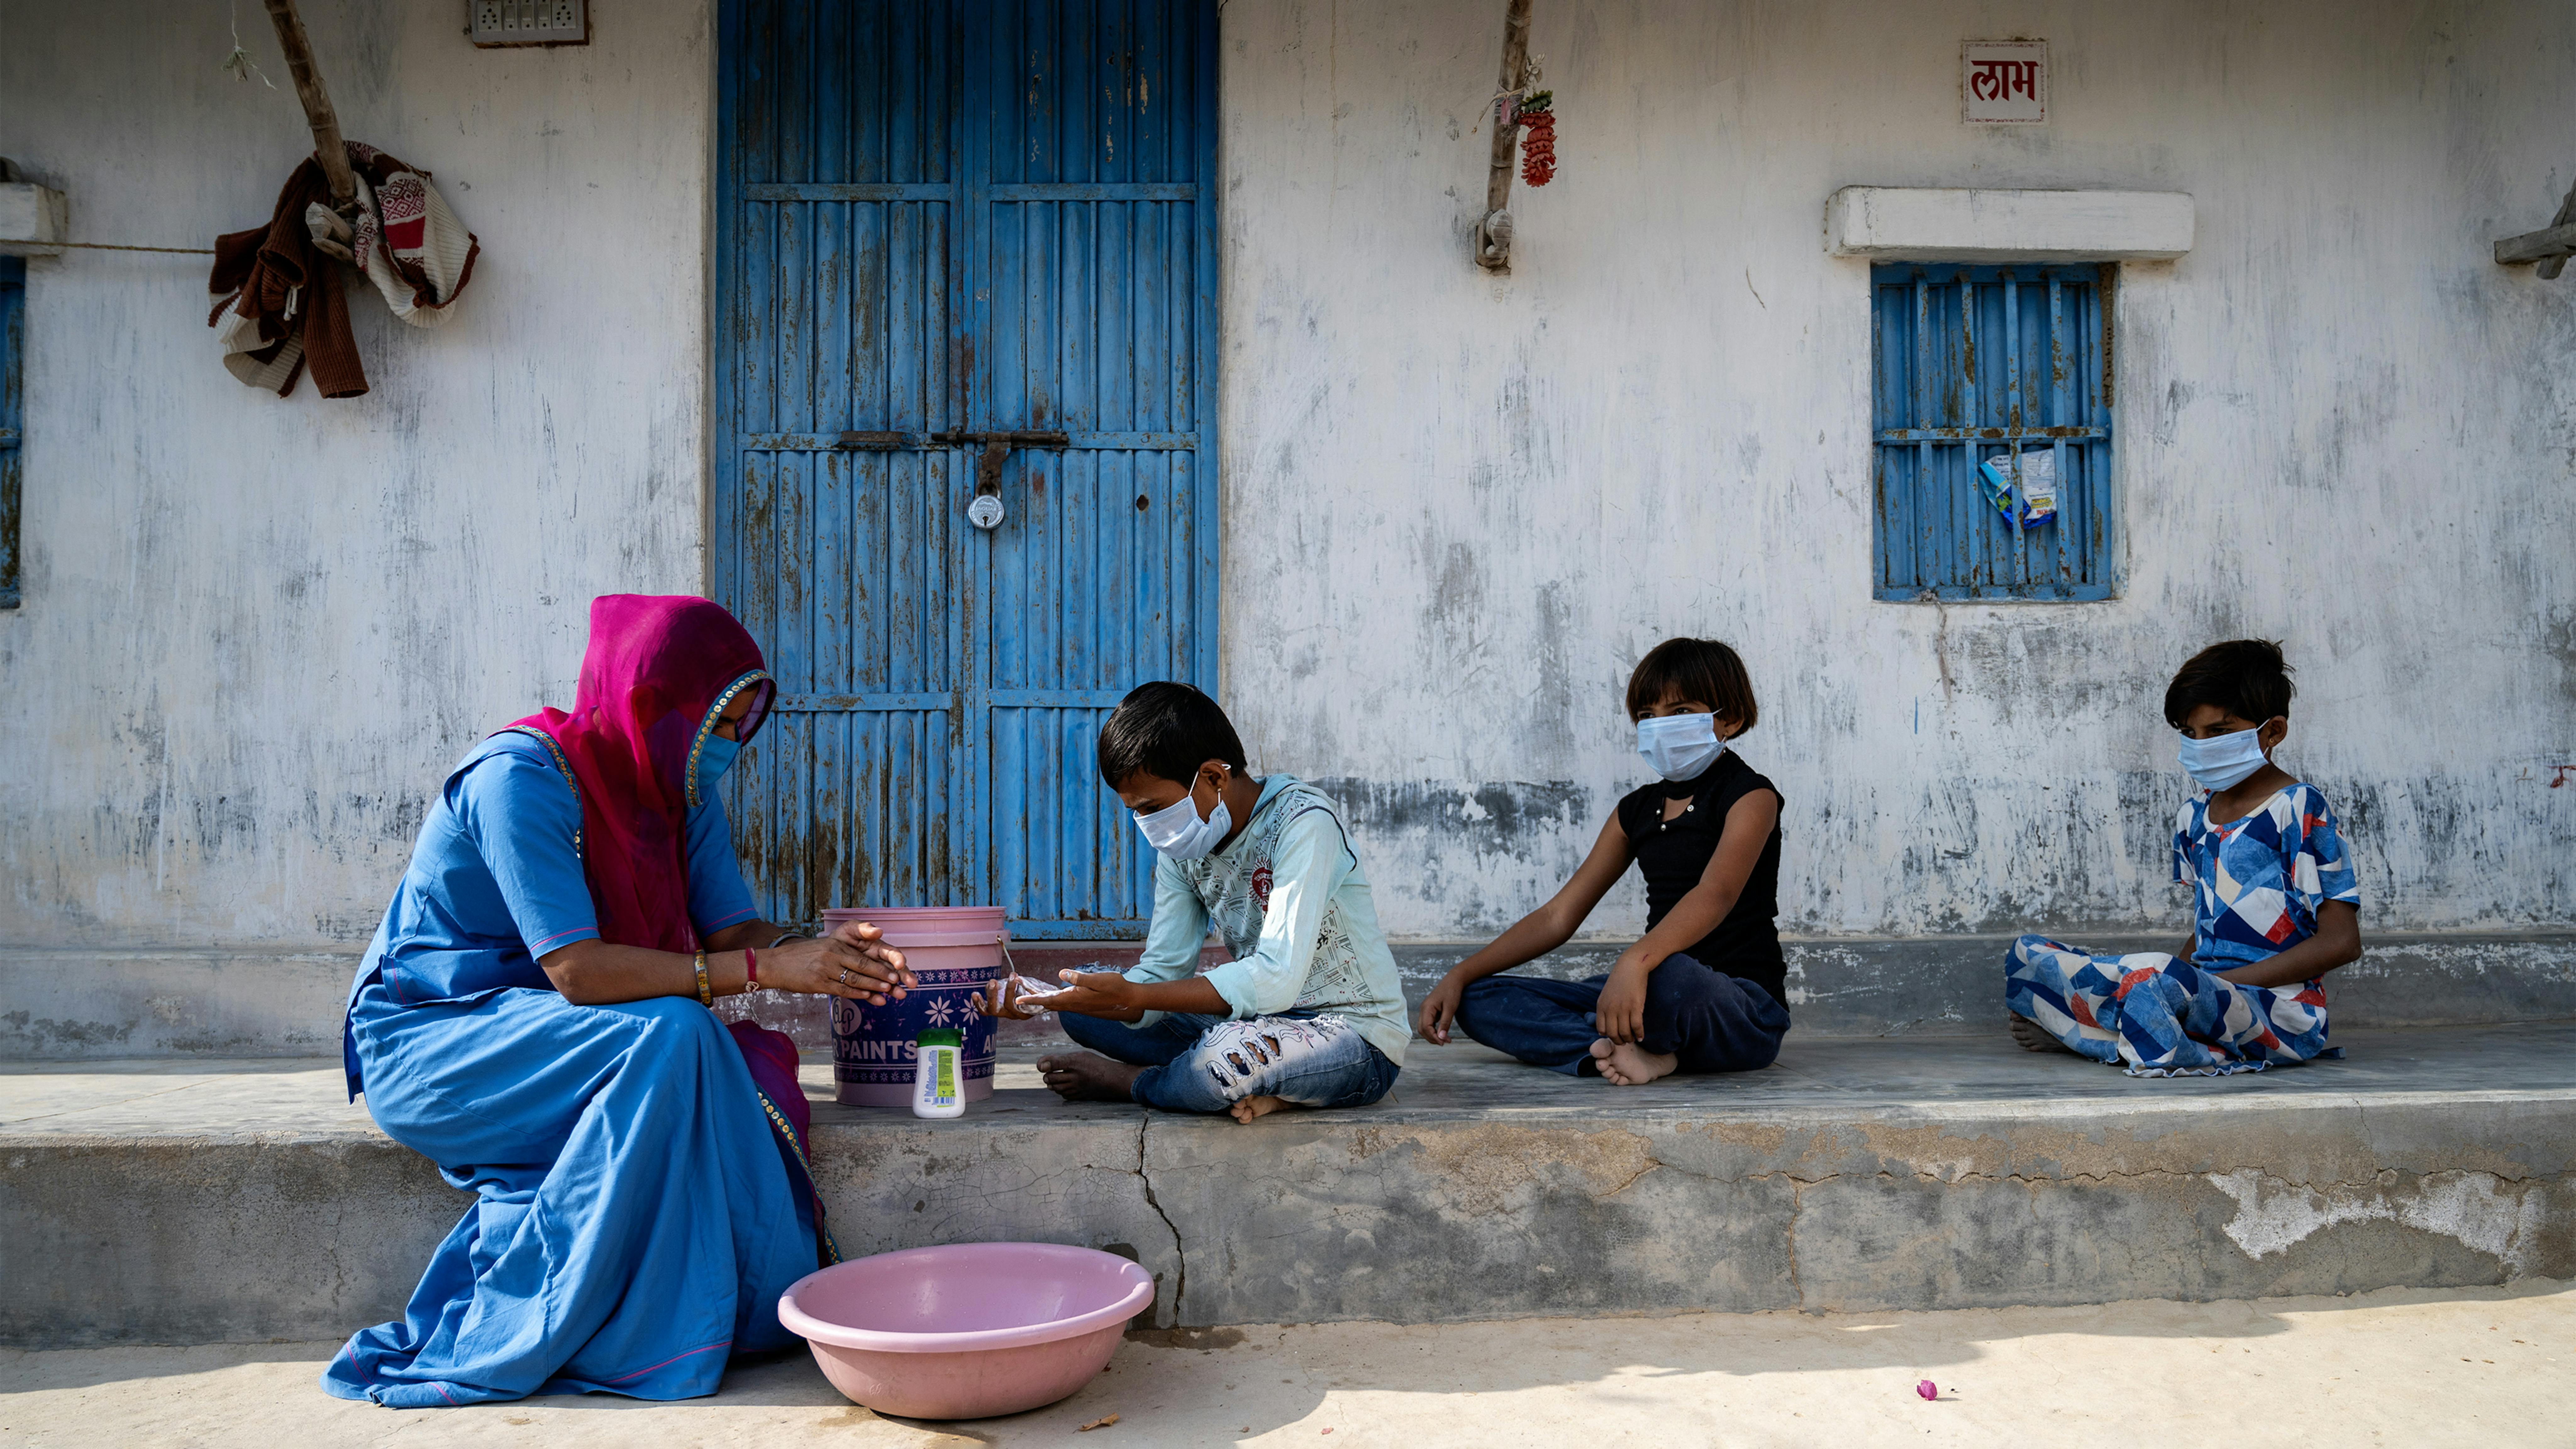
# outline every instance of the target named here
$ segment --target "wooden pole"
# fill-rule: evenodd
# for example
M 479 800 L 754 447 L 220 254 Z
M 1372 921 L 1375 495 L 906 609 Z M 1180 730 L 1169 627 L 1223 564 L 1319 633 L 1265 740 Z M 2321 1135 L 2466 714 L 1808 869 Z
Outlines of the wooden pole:
M 1506 122 L 1498 111 L 1491 150 L 1485 214 L 1476 230 L 1476 262 L 1489 270 L 1508 271 L 1511 226 L 1507 212 L 1519 127 Z M 1532 0 L 1508 0 L 1504 41 L 1497 90 L 1516 99 L 1525 86 L 1530 18 Z
M 294 0 L 264 0 L 316 143 L 315 157 L 323 168 L 335 206 L 342 206 L 354 200 L 355 184 L 341 133 Z
M 2553 219 L 2552 228 L 2564 228 L 2576 223 L 2576 185 L 2572 185 Z M 2555 280 L 2561 273 L 2566 263 L 2566 257 L 2564 253 L 2542 260 L 2536 269 L 2536 273 L 2542 280 Z
M 2534 232 L 2499 240 L 2493 245 L 2496 263 L 2508 265 L 2538 262 L 2546 269 L 2554 262 L 2562 264 L 2571 252 L 2576 252 L 2576 225 L 2559 225 Z M 2552 271 L 2543 269 L 2540 273 L 2545 279 L 2554 277 Z
M 1509 0 L 1506 17 L 1506 26 L 1497 91 L 1516 93 L 1523 87 L 1532 0 Z M 1500 211 L 1508 205 L 1518 127 L 1498 122 L 1492 142 L 1487 199 L 1487 212 Z

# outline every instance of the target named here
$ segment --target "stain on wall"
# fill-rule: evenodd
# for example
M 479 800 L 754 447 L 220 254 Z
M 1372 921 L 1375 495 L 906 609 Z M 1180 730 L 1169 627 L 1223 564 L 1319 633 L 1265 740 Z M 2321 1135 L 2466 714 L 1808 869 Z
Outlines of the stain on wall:
M 1436 908 L 1451 911 L 1457 930 L 1500 930 L 1554 891 L 1557 882 L 1548 880 L 1561 839 L 1599 829 L 1590 789 L 1571 781 L 1490 781 L 1467 784 L 1398 783 L 1327 777 L 1311 781 L 1339 806 L 1363 852 L 1363 864 L 1381 914 Z

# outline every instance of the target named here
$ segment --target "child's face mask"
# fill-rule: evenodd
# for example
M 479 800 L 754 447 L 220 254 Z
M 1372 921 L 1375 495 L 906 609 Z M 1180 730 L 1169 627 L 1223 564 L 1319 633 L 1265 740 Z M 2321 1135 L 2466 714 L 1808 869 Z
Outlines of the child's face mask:
M 2251 776 L 2267 762 L 2259 742 L 2259 728 L 2199 740 L 2185 735 L 2180 741 L 2178 755 L 2181 765 L 2197 784 L 2212 793 L 2227 790 Z
M 1134 818 L 1141 832 L 1156 851 L 1177 862 L 1201 859 L 1216 847 L 1232 828 L 1231 816 L 1220 789 L 1214 809 L 1204 820 L 1200 816 L 1192 793 L 1187 793 L 1170 807 Z
M 1664 779 L 1677 782 L 1693 779 L 1703 772 L 1724 748 L 1714 732 L 1714 716 L 1705 712 L 1640 719 L 1637 723 L 1637 750 Z

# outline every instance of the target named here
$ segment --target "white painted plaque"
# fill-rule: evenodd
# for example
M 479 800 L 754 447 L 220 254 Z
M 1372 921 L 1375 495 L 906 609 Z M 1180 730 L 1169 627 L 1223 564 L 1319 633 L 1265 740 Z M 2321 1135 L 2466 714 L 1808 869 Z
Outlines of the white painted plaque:
M 2045 123 L 2048 91 L 2048 42 L 2038 41 L 1965 41 L 1961 47 L 1961 96 L 1963 121 L 1971 123 L 2034 124 Z

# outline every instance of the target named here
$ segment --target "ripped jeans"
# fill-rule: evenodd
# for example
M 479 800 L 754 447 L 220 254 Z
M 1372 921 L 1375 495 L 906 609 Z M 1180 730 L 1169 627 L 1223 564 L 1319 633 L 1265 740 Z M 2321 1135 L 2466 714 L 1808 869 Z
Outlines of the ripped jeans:
M 1147 1027 L 1065 1012 L 1058 1020 L 1074 1042 L 1119 1061 L 1148 1067 L 1132 1082 L 1131 1097 L 1142 1105 L 1177 1112 L 1221 1113 L 1245 1098 L 1270 1094 L 1307 1107 L 1365 1106 L 1390 1091 L 1401 1069 L 1341 1018 L 1328 1015 L 1281 1014 L 1241 1020 L 1175 1012 Z

